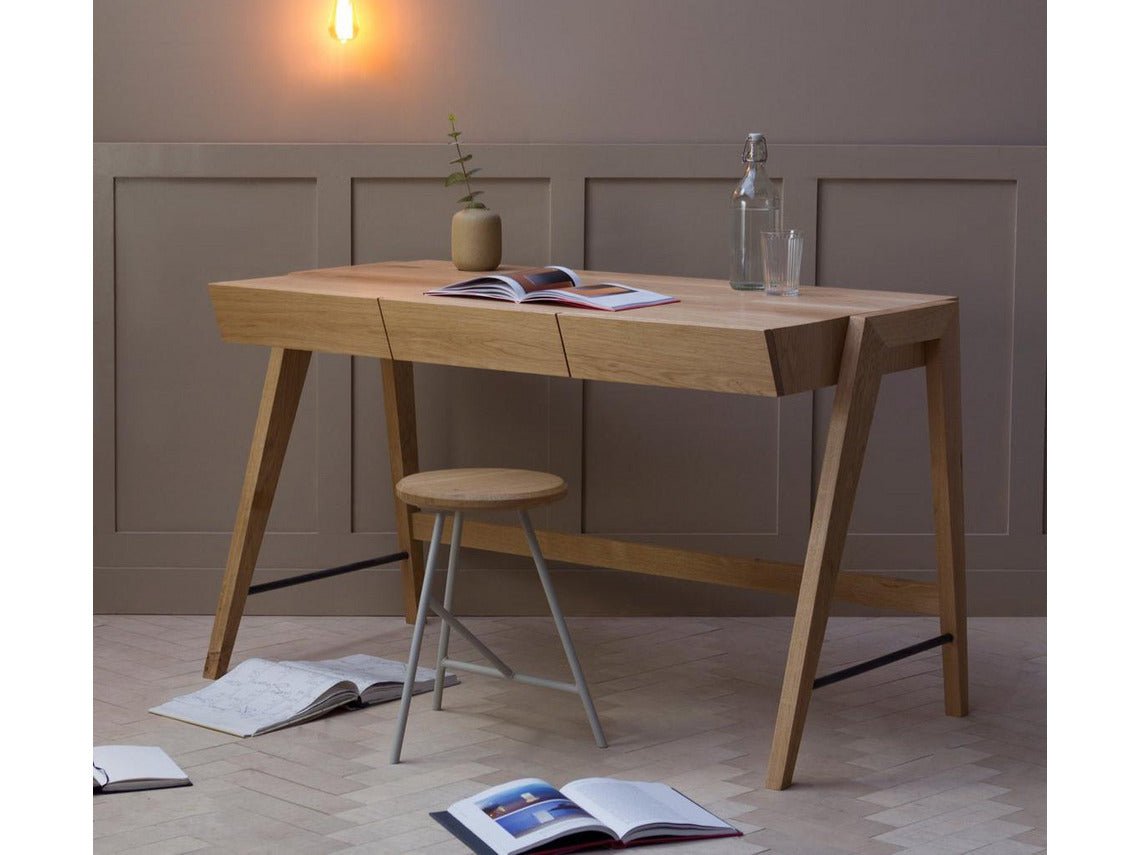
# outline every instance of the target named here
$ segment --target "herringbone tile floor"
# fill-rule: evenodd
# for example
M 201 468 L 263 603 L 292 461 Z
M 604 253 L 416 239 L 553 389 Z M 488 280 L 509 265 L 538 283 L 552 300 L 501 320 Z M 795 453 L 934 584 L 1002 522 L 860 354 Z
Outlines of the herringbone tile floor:
M 194 780 L 192 788 L 101 796 L 95 799 L 95 853 L 464 852 L 426 813 L 495 783 L 532 774 L 559 784 L 580 776 L 603 775 L 667 782 L 741 828 L 744 838 L 672 845 L 661 852 L 730 855 L 768 851 L 785 855 L 956 855 L 1024 855 L 1045 847 L 1045 621 L 1041 619 L 978 619 L 970 621 L 972 714 L 963 720 L 941 712 L 940 661 L 937 650 L 820 690 L 814 698 L 793 789 L 777 793 L 762 787 L 790 625 L 786 618 L 576 618 L 569 621 L 612 747 L 596 750 L 576 697 L 469 675 L 446 693 L 444 712 L 430 711 L 430 695 L 416 696 L 401 766 L 386 763 L 397 704 L 342 713 L 279 732 L 244 740 L 147 714 L 148 707 L 205 684 L 199 675 L 212 619 L 198 616 L 98 616 L 94 629 L 95 744 L 153 744 L 163 746 Z M 405 659 L 411 630 L 398 618 L 247 617 L 243 623 L 235 658 L 326 658 L 362 652 Z M 829 671 L 937 634 L 930 618 L 832 619 L 820 671 Z M 566 675 L 552 624 L 540 618 L 480 618 L 470 623 L 511 665 L 537 674 Z M 423 664 L 433 663 L 437 625 L 430 626 Z M 461 638 L 452 640 L 454 655 L 476 660 Z

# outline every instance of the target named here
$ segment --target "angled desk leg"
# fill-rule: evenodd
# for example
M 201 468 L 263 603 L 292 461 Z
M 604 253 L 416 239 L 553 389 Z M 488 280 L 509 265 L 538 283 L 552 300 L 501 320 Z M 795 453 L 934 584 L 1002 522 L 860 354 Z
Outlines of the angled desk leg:
M 421 544 L 413 539 L 412 526 L 413 509 L 394 495 L 395 484 L 404 477 L 419 471 L 413 372 L 413 362 L 380 359 L 390 464 L 399 548 L 410 556 L 401 563 L 403 601 L 406 623 L 416 623 L 417 601 L 424 574 L 424 558 Z
M 941 633 L 953 635 L 953 641 L 942 646 L 945 712 L 952 716 L 968 715 L 967 640 L 964 548 L 964 512 L 963 501 L 959 330 L 958 313 L 956 305 L 940 339 L 925 342 L 926 380 L 937 557 Z
M 215 680 L 226 673 L 270 511 L 312 352 L 275 347 L 271 349 L 262 395 L 237 513 L 203 675 Z
M 808 708 L 839 567 L 881 379 L 884 344 L 864 317 L 852 317 L 849 321 L 814 512 L 770 756 L 766 782 L 768 789 L 785 789 L 791 782 Z

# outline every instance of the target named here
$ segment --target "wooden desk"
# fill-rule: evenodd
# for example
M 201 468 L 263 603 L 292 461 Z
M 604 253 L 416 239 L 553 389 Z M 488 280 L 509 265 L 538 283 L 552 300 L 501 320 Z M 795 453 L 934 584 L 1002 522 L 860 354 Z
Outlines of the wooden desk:
M 425 297 L 423 291 L 460 278 L 449 262 L 417 261 L 306 271 L 278 277 L 211 284 L 210 294 L 224 341 L 268 345 L 271 354 L 205 668 L 207 678 L 226 672 L 311 354 L 316 351 L 380 357 L 393 483 L 418 469 L 412 367 L 417 362 L 776 397 L 837 385 L 804 565 L 695 552 L 569 533 L 539 532 L 546 557 L 576 564 L 797 594 L 798 598 L 766 785 L 777 790 L 790 785 L 832 599 L 939 616 L 941 635 L 926 646 L 942 646 L 945 712 L 959 717 L 968 711 L 961 441 L 958 304 L 952 297 L 809 287 L 796 299 L 730 291 L 724 281 L 623 274 L 606 275 L 680 297 L 680 303 L 616 313 L 461 298 Z M 936 584 L 838 571 L 880 382 L 885 373 L 925 367 L 938 567 Z M 405 616 L 412 619 L 423 572 L 422 543 L 430 537 L 430 518 L 396 501 L 399 544 L 410 556 L 402 565 Z M 468 522 L 463 543 L 475 548 L 525 555 L 528 547 L 515 527 Z

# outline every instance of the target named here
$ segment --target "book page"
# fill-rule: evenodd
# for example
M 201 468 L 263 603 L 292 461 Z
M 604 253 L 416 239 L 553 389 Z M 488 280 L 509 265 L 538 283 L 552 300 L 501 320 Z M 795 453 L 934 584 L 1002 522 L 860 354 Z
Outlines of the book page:
M 363 654 L 353 654 L 339 659 L 314 661 L 289 661 L 281 663 L 339 677 L 352 683 L 360 697 L 352 702 L 352 706 L 363 706 L 393 700 L 401 696 L 407 668 L 405 663 Z M 417 694 L 434 689 L 435 668 L 419 667 L 416 672 L 413 692 Z M 459 680 L 453 673 L 445 677 L 444 685 L 448 687 L 458 684 Z
M 563 788 L 564 793 L 585 809 L 611 827 L 617 836 L 624 841 L 643 836 L 696 836 L 720 832 L 737 834 L 733 827 L 663 783 L 629 781 L 607 778 L 589 778 L 572 782 Z
M 583 307 L 616 311 L 675 302 L 679 302 L 678 298 L 615 282 L 578 282 L 574 285 L 549 289 L 528 293 L 523 302 L 553 301 Z
M 522 302 L 529 293 L 555 288 L 573 288 L 579 285 L 580 281 L 576 274 L 568 268 L 556 266 L 511 271 L 506 273 L 489 273 L 424 292 L 428 295 L 445 296 L 477 296 L 504 299 Z
M 518 302 L 525 296 L 526 290 L 523 284 L 512 275 L 489 273 L 424 292 L 428 295 L 447 296 L 452 295 L 494 297 Z
M 526 293 L 530 293 L 554 288 L 558 289 L 578 287 L 581 283 L 577 275 L 568 268 L 557 266 L 512 272 L 511 276 L 518 282 Z
M 289 722 L 304 713 L 318 712 L 352 700 L 356 695 L 356 688 L 336 674 L 322 673 L 305 668 L 254 658 L 243 662 L 221 678 L 195 692 L 181 696 L 150 710 L 151 712 L 239 736 L 250 736 Z
M 447 811 L 500 855 L 512 855 L 571 834 L 579 834 L 585 831 L 597 831 L 600 839 L 613 836 L 608 828 L 547 782 L 533 778 L 515 780 L 486 790 L 452 805 Z
M 354 654 L 338 659 L 311 661 L 283 661 L 279 664 L 286 665 L 349 681 L 355 686 L 358 693 L 362 693 L 371 686 L 379 684 L 395 684 L 402 687 L 407 671 L 407 664 L 364 654 Z M 419 667 L 416 673 L 416 682 L 434 681 L 435 668 Z
M 93 753 L 94 776 L 96 780 L 104 776 L 103 785 L 110 786 L 119 783 L 133 781 L 180 781 L 188 779 L 186 774 L 166 753 L 162 748 L 151 746 L 114 745 L 95 747 Z

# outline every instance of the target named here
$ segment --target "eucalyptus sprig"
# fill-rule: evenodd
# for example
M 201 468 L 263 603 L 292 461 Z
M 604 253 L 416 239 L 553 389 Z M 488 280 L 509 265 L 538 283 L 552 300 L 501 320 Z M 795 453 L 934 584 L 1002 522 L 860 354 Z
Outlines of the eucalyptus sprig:
M 456 148 L 457 158 L 449 163 L 459 166 L 459 171 L 452 172 L 445 179 L 445 187 L 463 182 L 467 190 L 467 194 L 458 200 L 467 209 L 485 209 L 486 205 L 475 198 L 483 194 L 482 190 L 471 191 L 470 178 L 481 169 L 479 168 L 468 168 L 467 164 L 472 159 L 473 155 L 469 154 L 464 155 L 460 147 L 459 139 L 462 132 L 456 129 L 454 114 L 449 114 L 448 118 L 451 126 L 451 131 L 448 135 L 452 140 Z

